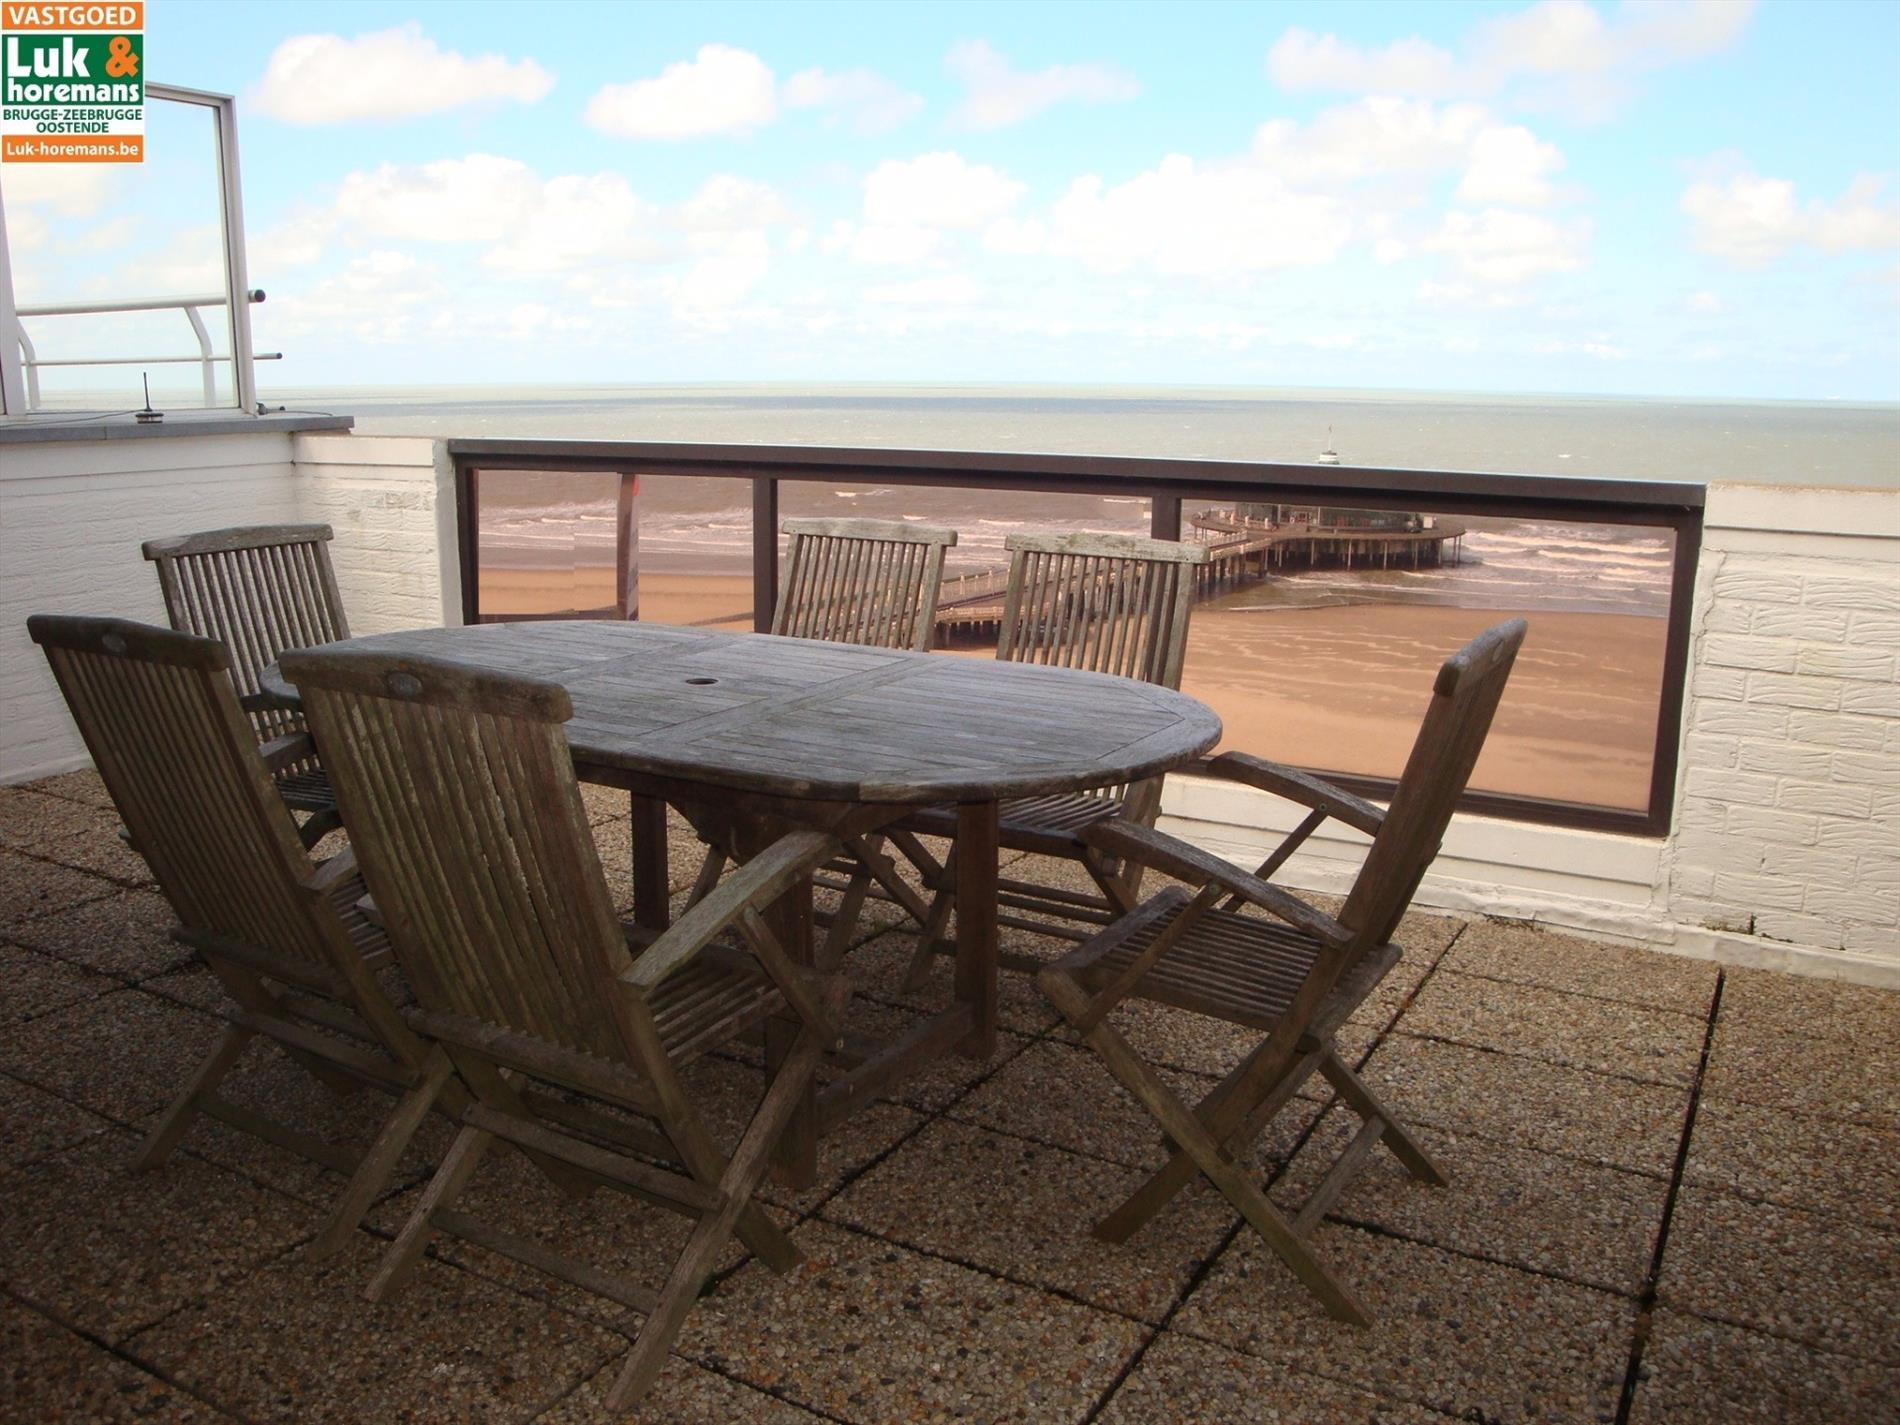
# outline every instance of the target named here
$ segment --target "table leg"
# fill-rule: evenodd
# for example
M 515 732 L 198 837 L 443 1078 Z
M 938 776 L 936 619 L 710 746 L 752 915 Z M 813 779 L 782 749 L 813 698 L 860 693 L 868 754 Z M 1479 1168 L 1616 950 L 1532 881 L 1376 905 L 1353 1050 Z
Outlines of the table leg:
M 998 908 L 999 806 L 995 801 L 958 804 L 956 844 L 956 939 L 955 996 L 958 1002 L 975 1008 L 975 1026 L 959 1051 L 965 1057 L 987 1060 L 995 1051 L 997 1038 L 999 949 L 997 916 Z
M 656 931 L 666 930 L 670 923 L 666 803 L 635 793 L 630 797 L 633 916 L 636 925 Z

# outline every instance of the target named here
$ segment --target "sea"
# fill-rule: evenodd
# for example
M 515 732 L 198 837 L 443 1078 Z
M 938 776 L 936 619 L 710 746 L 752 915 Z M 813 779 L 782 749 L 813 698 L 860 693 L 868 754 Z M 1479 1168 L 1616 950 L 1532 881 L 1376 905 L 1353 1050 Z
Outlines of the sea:
M 1307 461 L 1332 448 L 1346 465 L 1602 478 L 1900 489 L 1900 404 L 1833 402 L 1718 402 L 1600 397 L 1369 391 L 1073 387 L 687 385 L 659 386 L 320 389 L 266 392 L 270 405 L 353 414 L 358 433 L 780 444 Z M 1315 570 L 1255 585 L 1222 598 L 1228 608 L 1399 602 L 1661 616 L 1667 609 L 1672 536 L 1658 528 L 1447 516 L 1468 527 L 1456 565 L 1411 570 Z M 787 485 L 781 495 L 783 515 L 848 515 L 952 524 L 960 533 L 951 574 L 1001 564 L 1005 537 L 1020 528 L 1146 532 L 1146 500 L 911 487 Z M 742 573 L 750 564 L 751 519 L 746 481 L 643 476 L 636 505 L 641 568 L 674 573 Z M 612 500 L 580 482 L 549 480 L 535 497 L 518 481 L 506 504 L 484 501 L 485 559 L 537 565 L 577 548 L 611 547 Z

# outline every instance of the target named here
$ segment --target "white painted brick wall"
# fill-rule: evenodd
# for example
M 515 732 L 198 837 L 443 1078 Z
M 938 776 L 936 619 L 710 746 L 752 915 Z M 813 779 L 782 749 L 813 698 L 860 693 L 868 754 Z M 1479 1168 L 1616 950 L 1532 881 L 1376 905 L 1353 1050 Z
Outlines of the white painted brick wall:
M 1717 486 L 1710 490 L 1696 610 L 1675 834 L 1669 846 L 1660 912 L 1682 926 L 1721 929 L 1900 966 L 1900 686 L 1895 685 L 1900 644 L 1900 491 L 1813 491 Z
M 17 782 L 84 764 L 86 755 L 42 656 L 26 636 L 25 619 L 34 612 L 113 614 L 162 624 L 165 620 L 155 574 L 138 550 L 144 539 L 230 525 L 322 521 L 335 526 L 334 561 L 353 629 L 364 633 L 442 623 L 460 616 L 448 471 L 431 440 L 238 432 L 218 435 L 41 442 L 0 446 L 0 782 Z

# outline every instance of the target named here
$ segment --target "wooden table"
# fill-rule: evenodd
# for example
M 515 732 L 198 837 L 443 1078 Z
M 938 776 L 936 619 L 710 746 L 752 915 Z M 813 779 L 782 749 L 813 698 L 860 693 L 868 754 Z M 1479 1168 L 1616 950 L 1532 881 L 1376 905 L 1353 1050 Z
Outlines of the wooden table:
M 346 646 L 439 657 L 564 685 L 576 713 L 565 729 L 583 779 L 626 789 L 652 807 L 669 801 L 701 825 L 716 824 L 742 855 L 795 824 L 858 837 L 923 804 L 958 805 L 957 945 L 954 1005 L 832 1082 L 795 1121 L 780 1161 L 794 1181 L 814 1172 L 816 1136 L 906 1074 L 951 1051 L 987 1058 L 995 1048 L 997 1004 L 996 850 L 999 800 L 1130 782 L 1180 766 L 1213 747 L 1222 729 L 1213 711 L 1185 694 L 1125 679 L 1032 665 L 630 622 L 545 621 L 422 630 L 353 639 Z M 649 926 L 664 925 L 667 887 L 664 841 L 650 825 L 634 827 L 636 919 Z M 774 917 L 796 955 L 811 956 L 809 887 L 782 901 Z M 265 688 L 294 701 L 295 693 L 271 667 Z

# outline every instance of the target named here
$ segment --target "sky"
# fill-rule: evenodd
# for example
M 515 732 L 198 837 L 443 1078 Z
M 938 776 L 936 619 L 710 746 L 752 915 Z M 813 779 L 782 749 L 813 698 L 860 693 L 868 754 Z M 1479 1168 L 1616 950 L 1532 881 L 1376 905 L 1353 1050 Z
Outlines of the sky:
M 838 382 L 1200 385 L 1891 401 L 1900 398 L 1900 3 L 1740 3 L 928 4 L 150 3 L 144 39 L 148 79 L 237 95 L 250 278 L 269 298 L 252 312 L 257 348 L 285 352 L 259 379 L 276 387 L 558 383 Z M 218 287 L 215 156 L 204 115 L 154 104 L 145 165 L 5 165 L 0 175 L 20 304 Z M 41 319 L 42 354 L 103 340 L 95 319 Z M 174 315 L 116 328 L 116 340 L 179 347 Z

